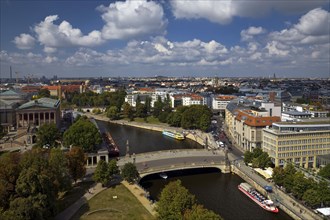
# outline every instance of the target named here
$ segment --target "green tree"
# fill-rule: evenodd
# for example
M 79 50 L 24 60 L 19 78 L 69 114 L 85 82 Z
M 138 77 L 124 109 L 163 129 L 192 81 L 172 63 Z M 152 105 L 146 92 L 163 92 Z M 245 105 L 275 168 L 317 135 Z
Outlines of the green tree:
M 37 96 L 39 97 L 37 98 L 48 97 L 49 99 L 50 95 L 50 91 L 47 89 L 40 89 Z
M 307 189 L 304 193 L 302 198 L 309 206 L 313 207 L 317 206 L 321 203 L 321 199 L 319 193 L 314 189 Z
M 118 110 L 116 106 L 111 106 L 107 111 L 106 113 L 107 117 L 111 119 L 111 120 L 115 120 L 119 118 L 119 114 Z
M 111 160 L 110 160 L 108 164 L 108 170 L 111 177 L 115 176 L 113 175 L 117 175 L 121 172 L 120 171 L 118 167 L 117 163 L 115 159 Z
M 169 115 L 169 113 L 164 111 L 165 112 L 161 112 L 158 117 L 159 121 L 165 123 L 167 122 L 167 119 Z
M 162 112 L 163 108 L 163 104 L 160 96 L 158 96 L 157 99 L 158 100 L 154 102 L 153 115 L 154 117 L 158 118 L 159 114 Z
M 298 172 L 294 174 L 293 179 L 292 193 L 299 199 L 301 199 L 306 191 L 307 190 L 313 187 L 313 181 L 310 179 L 306 179 L 303 173 L 299 172 Z
M 61 135 L 60 136 L 60 132 L 54 123 L 49 123 L 51 124 L 46 123 L 46 124 L 41 125 L 38 131 L 37 132 L 37 146 L 42 147 L 46 145 L 47 146 L 52 147 L 56 147 L 57 145 L 56 140 L 60 139 Z
M 251 163 L 254 157 L 254 154 L 250 151 L 245 151 L 244 154 L 244 163 L 247 163 L 245 164 Z
M 138 117 L 145 118 L 147 115 L 147 110 L 145 105 L 141 103 L 137 103 L 136 106 L 136 116 Z
M 92 152 L 95 150 L 95 146 L 101 143 L 102 141 L 101 136 L 98 130 L 93 123 L 90 122 L 89 119 L 85 118 L 86 117 L 82 117 L 74 123 L 64 134 L 64 144 L 67 146 L 71 145 L 75 146 L 82 147 L 85 152 Z
M 170 94 L 166 94 L 166 96 L 163 103 L 163 111 L 169 113 L 173 112 L 172 111 L 171 105 L 171 101 L 169 95 Z
M 325 178 L 330 179 L 330 164 L 328 164 L 320 170 L 318 174 L 319 175 Z
M 128 103 L 126 102 L 124 103 L 122 109 L 123 107 L 123 112 L 124 116 L 130 119 L 133 118 L 134 114 L 133 107 Z
M 38 215 L 35 217 L 38 219 L 47 219 L 55 213 L 55 203 L 56 197 L 51 180 L 50 179 L 47 170 L 40 170 L 33 168 L 35 167 L 30 167 L 30 168 L 22 170 L 18 179 L 17 178 L 17 183 L 16 190 L 18 197 L 24 198 L 28 201 L 32 202 L 32 209 L 35 208 Z M 15 203 L 15 199 L 10 205 L 10 210 L 12 210 Z M 24 199 L 20 200 L 24 202 Z
M 189 192 L 186 188 L 181 185 L 181 181 L 178 180 L 174 182 L 171 182 L 165 186 L 160 195 L 159 201 L 158 201 L 156 209 L 158 215 L 158 219 L 162 220 L 163 219 L 165 220 L 170 219 L 174 220 L 179 219 L 177 220 L 182 219 L 184 214 L 187 210 L 191 209 L 196 202 L 195 196 L 189 193 Z
M 68 152 L 66 156 L 68 160 L 68 164 L 69 172 L 72 178 L 75 182 L 79 179 L 83 177 L 86 173 L 86 169 L 85 164 L 87 158 L 86 157 L 82 148 L 78 147 L 72 147 L 70 151 Z
M 133 183 L 135 180 L 139 178 L 139 174 L 135 165 L 135 164 L 128 162 L 130 163 L 126 163 L 123 167 L 121 171 L 121 176 L 122 176 L 124 180 L 128 181 L 129 183 Z
M 0 207 L 7 209 L 9 206 L 10 198 L 12 198 L 16 193 L 16 182 L 20 174 L 21 170 L 21 168 L 19 164 L 21 156 L 21 154 L 19 153 L 6 153 L 1 156 L 0 157 Z
M 148 96 L 147 95 L 145 102 L 146 110 L 146 111 L 148 115 L 151 111 L 151 98 Z
M 206 106 L 204 105 L 193 105 L 188 108 L 182 113 L 181 126 L 186 129 L 199 129 L 204 130 L 202 129 L 207 129 L 210 125 L 212 114 L 211 110 Z
M 183 219 L 186 220 L 200 220 L 204 219 L 211 220 L 222 220 L 222 218 L 217 214 L 212 211 L 205 208 L 201 205 L 196 205 L 195 203 L 192 208 L 185 211 Z
M 324 206 L 330 206 L 330 191 L 329 184 L 325 181 L 320 181 L 316 186 L 316 187 L 313 188 L 316 189 L 320 198 L 321 202 Z M 315 184 L 313 185 L 315 186 Z
M 38 148 L 27 151 L 22 155 L 22 156 L 19 164 L 22 170 L 24 169 L 33 168 L 39 172 L 48 172 L 49 175 L 48 151 L 48 150 Z
M 281 167 L 275 167 L 273 170 L 273 175 L 272 175 L 274 182 L 278 185 L 282 186 L 284 184 L 284 180 L 286 176 L 285 173 L 284 169 Z
M 252 152 L 253 152 L 253 158 L 257 158 L 261 155 L 262 155 L 263 152 L 261 148 L 254 148 Z
M 57 148 L 52 148 L 50 151 L 48 161 L 49 161 L 50 173 L 51 179 L 55 187 L 56 191 L 56 193 L 60 191 L 66 191 L 70 189 L 71 187 L 71 180 L 68 167 L 68 162 L 67 158 L 61 149 Z
M 182 113 L 177 111 L 178 112 L 174 112 L 170 113 L 167 119 L 167 123 L 171 126 L 178 127 L 181 125 Z
M 10 202 L 10 209 L 5 212 L 4 215 L 4 219 L 8 219 L 9 220 L 13 219 L 18 220 L 41 220 L 48 219 L 51 217 L 51 213 L 46 209 L 49 207 L 45 207 L 47 204 L 46 199 L 47 201 L 46 195 L 42 194 L 37 194 L 36 196 L 22 197 L 18 197 L 14 199 L 14 200 Z
M 203 114 L 200 118 L 199 127 L 202 131 L 205 131 L 209 128 L 211 120 L 209 116 L 207 114 Z
M 270 167 L 272 164 L 271 158 L 269 156 L 267 152 L 262 152 L 260 155 L 252 160 L 252 166 L 255 167 L 262 168 L 262 169 L 266 167 Z
M 93 176 L 93 180 L 97 182 L 100 182 L 103 186 L 107 185 L 107 184 L 110 180 L 110 174 L 109 172 L 107 163 L 103 160 L 100 160 L 98 163 Z
M 283 181 L 283 186 L 286 188 L 287 192 L 291 192 L 293 188 L 294 182 L 294 175 L 296 172 L 296 170 L 292 164 L 287 164 L 284 169 L 285 174 L 284 183 Z

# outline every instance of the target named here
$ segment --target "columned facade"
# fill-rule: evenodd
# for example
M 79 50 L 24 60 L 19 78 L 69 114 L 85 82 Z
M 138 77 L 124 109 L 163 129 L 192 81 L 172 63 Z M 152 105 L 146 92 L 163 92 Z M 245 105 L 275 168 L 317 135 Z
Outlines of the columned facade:
M 31 101 L 20 106 L 16 111 L 16 119 L 17 117 L 16 123 L 17 129 L 23 129 L 34 126 L 38 127 L 46 123 L 52 123 L 56 124 L 59 129 L 60 125 L 61 116 L 60 109 L 60 104 L 59 100 L 55 100 L 47 98 L 43 98 Z
M 33 109 L 34 110 L 17 111 L 16 115 L 17 119 L 17 128 L 26 128 L 30 126 L 40 126 L 46 123 L 52 123 L 57 124 L 59 120 L 59 114 L 57 114 L 56 110 L 47 111 L 43 110 Z

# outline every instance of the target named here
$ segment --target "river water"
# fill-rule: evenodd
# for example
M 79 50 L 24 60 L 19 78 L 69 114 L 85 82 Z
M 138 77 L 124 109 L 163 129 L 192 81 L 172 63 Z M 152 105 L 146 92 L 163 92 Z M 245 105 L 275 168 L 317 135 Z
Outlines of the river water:
M 232 174 L 222 174 L 216 169 L 196 169 L 180 171 L 168 172 L 168 180 L 161 179 L 157 174 L 148 176 L 142 179 L 140 183 L 143 187 L 149 191 L 152 198 L 157 200 L 160 193 L 164 186 L 170 181 L 180 180 L 185 187 L 195 196 L 199 203 L 219 214 L 226 220 L 287 220 L 292 219 L 282 211 L 277 214 L 270 213 L 262 209 L 245 195 L 236 188 L 243 181 L 239 176 Z M 202 146 L 191 140 L 178 141 L 164 136 L 159 132 L 151 131 L 127 126 L 112 124 L 107 124 L 109 130 L 120 150 L 121 155 L 126 155 L 126 141 L 129 140 L 129 154 L 172 149 L 181 149 L 202 148 Z M 98 122 L 101 124 L 105 125 L 105 122 Z

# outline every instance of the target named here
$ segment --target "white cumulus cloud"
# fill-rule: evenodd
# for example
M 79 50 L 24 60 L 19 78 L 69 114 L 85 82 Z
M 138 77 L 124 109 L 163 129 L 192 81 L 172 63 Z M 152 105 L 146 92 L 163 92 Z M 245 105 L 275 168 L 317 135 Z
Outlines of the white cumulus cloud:
M 249 29 L 242 30 L 240 34 L 241 34 L 241 40 L 244 41 L 248 41 L 253 39 L 254 37 L 254 36 L 266 33 L 266 30 L 265 29 L 261 27 L 256 27 L 252 26 L 248 28 Z
M 102 13 L 102 19 L 106 22 L 102 30 L 102 37 L 105 39 L 129 39 L 134 37 L 138 37 L 144 35 L 161 35 L 165 33 L 165 29 L 168 22 L 165 18 L 163 9 L 161 5 L 157 3 L 152 1 L 142 0 L 128 0 L 124 2 L 117 1 L 119 2 L 111 3 L 108 7 L 102 6 L 97 7 Z
M 239 1 L 233 0 L 171 0 L 171 5 L 172 11 L 176 19 L 196 19 L 203 18 L 215 23 L 224 24 L 230 23 L 234 16 L 241 17 L 254 17 L 261 16 L 265 15 L 269 13 L 273 10 L 285 13 L 298 13 L 305 12 L 314 8 L 324 5 L 328 4 L 328 0 L 316 0 L 312 1 L 292 0 L 283 1 L 273 0 L 260 0 L 256 1 L 244 0 Z
M 303 34 L 308 35 L 318 36 L 323 35 L 329 35 L 330 27 L 330 13 L 320 8 L 316 8 L 316 9 L 310 11 L 306 14 L 301 17 L 298 24 L 294 26 L 296 27 L 295 28 Z
M 233 15 L 232 10 L 232 1 L 228 0 L 229 1 L 223 1 L 193 0 L 195 1 L 187 0 L 181 0 L 177 1 L 173 0 L 171 3 L 173 13 L 176 18 L 182 18 L 193 19 L 204 18 L 216 23 L 225 24 L 230 23 Z
M 15 37 L 13 41 L 16 45 L 17 48 L 20 49 L 30 49 L 34 47 L 35 42 L 35 38 L 28 34 L 23 33 L 21 34 L 20 35 Z
M 330 21 L 330 13 L 320 8 L 317 8 L 310 11 L 301 17 L 298 23 L 294 25 L 290 28 L 281 30 L 282 31 L 277 31 L 270 33 L 270 37 L 279 41 L 283 43 L 300 44 L 321 44 L 328 43 L 329 41 L 330 25 L 329 27 Z
M 65 47 L 76 46 L 86 46 L 86 47 L 99 45 L 103 43 L 104 41 L 101 36 L 101 32 L 95 30 L 86 35 L 83 34 L 80 29 L 71 27 L 73 26 L 70 23 L 64 20 L 58 25 L 53 23 L 59 19 L 58 15 L 50 15 L 52 16 L 47 16 L 44 20 L 35 26 L 34 29 L 37 38 L 40 43 L 46 47 L 45 51 L 51 52 L 49 48 Z

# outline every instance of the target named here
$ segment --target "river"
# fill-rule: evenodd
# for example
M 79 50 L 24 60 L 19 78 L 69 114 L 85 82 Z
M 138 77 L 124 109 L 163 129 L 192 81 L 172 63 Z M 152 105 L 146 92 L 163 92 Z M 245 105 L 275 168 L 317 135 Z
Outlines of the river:
M 219 214 L 226 220 L 288 220 L 292 218 L 282 211 L 277 214 L 269 213 L 261 208 L 236 188 L 243 181 L 239 176 L 232 174 L 223 174 L 215 169 L 195 169 L 182 171 L 168 172 L 168 180 L 161 179 L 157 174 L 148 176 L 142 179 L 140 183 L 143 187 L 149 191 L 152 198 L 157 200 L 159 194 L 163 188 L 169 181 L 180 180 L 185 187 L 193 194 L 195 195 L 199 203 Z M 127 126 L 112 124 L 108 124 L 107 126 L 119 148 L 122 156 L 126 154 L 126 141 L 129 140 L 129 153 L 139 153 L 162 150 L 175 149 L 181 149 L 202 148 L 202 146 L 191 140 L 178 141 L 164 136 L 159 132 L 151 131 Z

